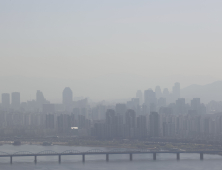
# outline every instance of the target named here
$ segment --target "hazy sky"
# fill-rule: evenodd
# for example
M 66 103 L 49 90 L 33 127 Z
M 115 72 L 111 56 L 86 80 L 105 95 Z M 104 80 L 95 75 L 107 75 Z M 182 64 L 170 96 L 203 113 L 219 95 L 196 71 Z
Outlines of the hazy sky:
M 46 98 L 52 101 L 61 101 L 62 90 L 67 86 L 72 87 L 74 97 L 81 96 L 100 99 L 134 97 L 137 89 L 145 90 L 150 87 L 154 89 L 156 85 L 160 85 L 162 89 L 167 86 L 170 90 L 176 81 L 180 81 L 182 88 L 194 83 L 199 84 L 211 83 L 217 80 L 222 80 L 222 50 L 221 46 L 222 42 L 222 1 L 216 0 L 139 0 L 53 0 L 0 0 L 0 93 L 17 91 L 21 92 L 22 101 L 35 98 L 36 90 L 42 90 Z
M 221 46 L 222 42 L 222 0 L 182 0 L 111 0 L 107 1 L 103 0 L 0 0 L 0 76 L 7 76 L 18 75 L 22 76 L 49 77 L 72 79 L 85 79 L 102 76 L 103 75 L 124 73 L 142 76 L 201 75 L 212 76 L 222 80 L 222 55 L 222 50 Z

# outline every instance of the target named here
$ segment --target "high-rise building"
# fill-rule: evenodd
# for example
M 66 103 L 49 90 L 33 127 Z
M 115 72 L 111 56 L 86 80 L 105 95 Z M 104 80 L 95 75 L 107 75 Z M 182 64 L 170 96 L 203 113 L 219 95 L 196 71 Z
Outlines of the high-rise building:
M 156 111 L 156 101 L 157 103 L 156 98 L 156 93 L 152 91 L 154 90 L 150 89 L 147 89 L 149 90 L 145 90 L 144 93 L 144 103 L 150 108 L 150 112 L 155 111 Z
M 162 97 L 162 92 L 160 86 L 156 86 L 155 91 L 157 100 L 158 99 Z
M 117 103 L 115 109 L 117 114 L 123 116 L 125 115 L 127 108 L 126 109 L 126 104 L 122 103 Z
M 115 111 L 112 109 L 107 109 L 106 114 L 106 134 L 107 138 L 112 138 L 117 135 L 117 131 L 116 127 L 117 129 L 117 123 L 116 125 L 117 121 L 115 120 L 117 120 L 115 115 Z
M 6 109 L 10 107 L 10 94 L 8 93 L 2 93 L 2 107 Z
M 150 116 L 149 117 L 150 131 L 150 136 L 153 137 L 158 137 L 159 135 L 159 114 L 156 112 L 151 112 Z
M 136 94 L 136 98 L 139 98 L 139 103 L 142 104 L 143 102 L 143 95 L 141 90 L 137 90 Z
M 144 93 L 144 103 L 148 105 L 149 107 L 150 103 L 156 103 L 156 96 L 155 91 L 154 93 L 152 89 L 147 89 L 149 90 L 145 90 Z
M 163 97 L 165 98 L 169 98 L 169 92 L 168 88 L 164 88 L 163 93 Z
M 54 129 L 54 115 L 52 114 L 47 114 L 46 117 L 46 122 L 45 120 L 46 126 L 47 130 L 49 128 L 50 129 Z
M 131 100 L 133 103 L 133 105 L 138 106 L 140 103 L 139 98 L 132 98 Z
M 141 110 L 142 115 L 148 115 L 150 113 L 149 110 L 148 106 L 144 103 L 142 106 L 142 112 Z
M 115 109 L 117 115 L 121 117 L 122 117 L 124 124 L 125 122 L 125 116 L 124 116 L 126 112 L 127 109 L 126 104 L 122 103 L 117 103 Z
M 134 110 L 130 109 L 128 109 L 125 115 L 126 117 L 126 125 L 130 128 L 135 128 L 136 118 L 136 114 Z
M 196 110 L 198 110 L 200 106 L 200 98 L 193 98 L 191 101 L 191 109 Z
M 137 137 L 139 138 L 143 138 L 147 137 L 147 133 L 146 120 L 147 120 L 146 117 L 147 116 L 141 115 L 137 117 Z
M 161 107 L 159 110 L 159 114 L 172 114 L 173 112 L 172 108 L 168 107 Z
M 125 137 L 127 138 L 131 138 L 135 137 L 136 123 L 136 114 L 134 110 L 130 109 L 129 108 L 125 114 Z
M 106 124 L 114 124 L 115 120 L 115 111 L 112 109 L 107 109 L 106 114 Z
M 73 101 L 73 94 L 72 90 L 68 87 L 66 87 L 63 91 L 63 103 L 67 108 L 67 106 L 71 106 Z
M 42 108 L 43 113 L 54 113 L 55 111 L 55 105 L 53 104 L 44 104 L 43 103 Z
M 11 95 L 11 105 L 13 109 L 18 109 L 20 106 L 20 93 L 18 92 L 13 92 Z
M 179 114 L 186 114 L 187 113 L 185 101 L 185 98 L 178 98 L 176 101 L 176 113 Z
M 162 107 L 166 107 L 166 98 L 159 98 L 157 104 L 158 102 L 158 108 Z
M 132 109 L 136 111 L 137 111 L 137 108 L 141 106 L 140 105 L 139 98 L 132 98 L 131 101 L 127 101 L 127 107 L 128 109 Z M 138 114 L 139 114 L 139 113 L 138 112 Z
M 200 98 L 193 98 L 191 101 L 191 109 L 196 111 L 196 113 L 200 113 L 201 107 L 199 106 L 201 106 L 200 102 Z
M 46 103 L 46 99 L 44 97 L 43 93 L 39 90 L 37 90 L 36 95 L 36 99 L 37 107 L 40 109 L 42 109 L 42 105 Z

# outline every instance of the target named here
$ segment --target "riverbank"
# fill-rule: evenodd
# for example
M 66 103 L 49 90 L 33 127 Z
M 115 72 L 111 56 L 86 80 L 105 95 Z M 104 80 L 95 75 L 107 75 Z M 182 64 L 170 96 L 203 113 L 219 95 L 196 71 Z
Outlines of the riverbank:
M 123 140 L 103 141 L 96 140 L 80 139 L 74 139 L 76 140 L 71 140 L 67 142 L 61 141 L 51 141 L 49 142 L 53 145 L 74 146 L 89 147 L 97 147 L 114 148 L 118 148 L 139 149 L 160 150 L 184 150 L 188 151 L 197 150 L 222 150 L 222 146 L 220 145 L 216 146 L 212 145 L 201 144 L 183 143 L 166 143 L 142 141 L 134 140 Z M 43 141 L 21 141 L 21 145 L 43 145 Z M 15 142 L 13 141 L 0 141 L 0 145 L 8 144 L 12 144 Z

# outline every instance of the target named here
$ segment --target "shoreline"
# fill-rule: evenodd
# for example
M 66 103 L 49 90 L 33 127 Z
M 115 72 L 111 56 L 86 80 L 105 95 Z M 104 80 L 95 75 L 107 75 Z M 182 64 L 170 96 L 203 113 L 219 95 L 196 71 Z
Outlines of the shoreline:
M 47 146 L 52 146 L 56 145 L 61 146 L 72 146 L 79 147 L 77 146 L 82 147 L 95 147 L 112 148 L 116 148 L 133 149 L 139 149 L 139 147 L 134 146 L 118 145 L 91 145 L 77 144 L 79 145 L 71 144 L 67 143 L 69 142 L 52 142 L 52 145 L 44 145 Z M 44 142 L 33 142 L 25 141 L 21 141 L 21 145 L 33 145 L 44 146 L 43 143 Z M 0 146 L 5 145 L 13 145 L 14 141 L 1 141 L 0 144 Z M 154 150 L 156 148 L 150 148 L 146 147 L 146 149 Z M 19 145 L 14 145 L 17 146 L 21 146 Z
M 92 141 L 86 140 L 78 140 L 74 141 L 65 142 L 61 141 L 45 141 L 49 143 L 50 144 L 44 145 L 42 141 L 21 141 L 21 145 L 29 145 L 47 146 L 51 146 L 55 145 L 59 146 L 82 147 L 100 147 L 114 149 L 114 148 L 135 149 L 145 149 L 155 151 L 162 150 L 166 150 L 183 151 L 181 150 L 188 151 L 193 151 L 191 150 L 199 151 L 203 150 L 208 151 L 222 150 L 222 146 L 216 146 L 200 144 L 189 144 L 179 143 L 181 144 L 175 143 L 168 143 L 162 144 L 164 143 L 158 143 L 135 141 L 126 141 L 128 142 L 120 141 L 104 141 L 90 140 Z M 0 141 L 0 146 L 3 145 L 13 145 L 14 141 L 9 140 L 11 141 Z M 18 146 L 20 145 L 15 145 Z

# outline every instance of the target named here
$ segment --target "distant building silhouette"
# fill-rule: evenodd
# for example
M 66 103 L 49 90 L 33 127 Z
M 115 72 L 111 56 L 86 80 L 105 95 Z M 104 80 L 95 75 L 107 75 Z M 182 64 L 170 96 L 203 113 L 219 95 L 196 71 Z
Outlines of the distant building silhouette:
M 73 94 L 72 90 L 68 87 L 66 87 L 63 91 L 63 103 L 65 107 L 68 107 L 72 105 L 73 101 Z
M 157 100 L 158 99 L 162 97 L 162 92 L 160 86 L 156 86 L 155 91 Z
M 114 124 L 115 122 L 115 111 L 112 109 L 107 109 L 106 114 L 106 123 L 109 124 Z
M 10 94 L 8 93 L 2 93 L 2 106 L 5 110 L 6 109 L 10 108 Z
M 131 101 L 127 101 L 127 107 L 128 109 L 132 109 L 136 111 L 137 114 L 140 114 L 140 107 L 139 98 L 132 98 Z
M 186 114 L 187 113 L 185 101 L 185 98 L 178 98 L 176 101 L 176 113 L 179 114 Z
M 147 89 L 149 90 L 145 90 L 144 93 L 144 103 L 149 107 L 150 111 L 150 112 L 155 111 L 156 111 L 156 101 L 157 103 L 156 98 L 156 93 L 152 91 L 154 90 L 151 89 Z
M 176 82 L 178 83 L 175 83 L 174 87 L 173 85 L 172 93 L 173 101 L 171 102 L 175 102 L 175 99 L 176 101 L 179 97 L 180 99 L 180 83 Z
M 136 94 L 136 98 L 139 98 L 139 103 L 142 104 L 143 102 L 143 95 L 141 90 L 137 90 Z
M 46 129 L 54 129 L 55 119 L 53 114 L 47 114 L 46 117 L 45 123 Z
M 201 107 L 200 98 L 193 98 L 191 101 L 191 109 L 196 111 L 196 113 L 201 113 Z
M 112 109 L 107 109 L 106 114 L 106 132 L 107 138 L 114 138 L 112 137 L 116 136 L 117 130 L 116 131 L 117 125 L 117 120 L 115 115 L 115 111 Z
M 142 105 L 142 109 L 141 114 L 144 115 L 148 115 L 150 113 L 149 108 L 145 103 Z
M 200 106 L 200 98 L 193 98 L 191 101 L 191 109 L 196 110 L 198 110 Z
M 164 88 L 163 93 L 163 98 L 166 98 L 166 103 L 169 104 L 170 93 L 169 92 L 168 88 Z
M 126 120 L 125 127 L 125 137 L 128 138 L 133 138 L 135 136 L 136 120 L 136 114 L 134 110 L 130 109 L 129 108 L 125 114 L 125 122 Z
M 12 92 L 11 97 L 11 105 L 13 109 L 18 109 L 20 106 L 20 93 L 18 92 Z
M 127 105 L 123 103 L 122 105 L 122 103 L 118 103 L 117 105 L 116 103 L 115 111 L 116 109 L 116 113 L 122 116 L 124 116 L 125 113 L 127 109 L 126 106 Z
M 159 114 L 156 112 L 151 112 L 149 117 L 150 131 L 150 136 L 153 137 L 158 137 L 159 135 Z
M 42 109 L 42 105 L 48 103 L 44 97 L 43 93 L 39 90 L 37 90 L 36 94 L 36 98 L 37 108 L 41 110 Z
M 158 102 L 158 106 L 159 108 L 162 107 L 166 107 L 166 98 L 159 98 L 157 104 Z
M 146 120 L 147 120 L 146 116 L 142 115 L 141 115 L 137 117 L 137 128 L 136 135 L 137 133 L 137 138 L 146 138 L 147 136 L 147 128 L 146 124 L 147 124 Z
M 55 105 L 53 104 L 44 104 L 43 103 L 42 108 L 43 113 L 54 113 L 55 111 Z
M 135 127 L 136 119 L 136 114 L 134 110 L 130 109 L 128 109 L 125 115 L 126 117 L 126 125 L 130 128 L 135 128 L 136 126 Z
M 173 113 L 173 112 L 172 108 L 168 107 L 161 107 L 159 110 L 159 114 L 168 114 L 169 115 Z

